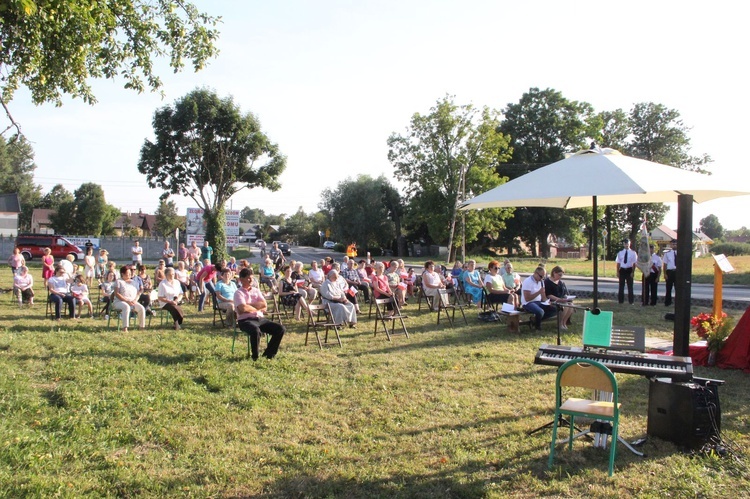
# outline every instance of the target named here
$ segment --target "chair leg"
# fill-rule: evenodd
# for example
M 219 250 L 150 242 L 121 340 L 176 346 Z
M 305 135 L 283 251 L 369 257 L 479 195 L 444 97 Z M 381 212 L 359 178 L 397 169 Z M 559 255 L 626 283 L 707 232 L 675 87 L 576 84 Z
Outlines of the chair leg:
M 553 420 L 552 438 L 550 446 L 550 452 L 548 462 L 548 469 L 551 469 L 553 465 L 554 459 L 555 448 L 556 444 L 558 427 L 559 415 L 556 410 L 554 421 Z

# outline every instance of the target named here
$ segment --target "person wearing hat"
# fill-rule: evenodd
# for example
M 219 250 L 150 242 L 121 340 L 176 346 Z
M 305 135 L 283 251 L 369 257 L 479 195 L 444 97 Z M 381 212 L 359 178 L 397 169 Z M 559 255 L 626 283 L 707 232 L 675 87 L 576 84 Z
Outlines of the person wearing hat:
M 617 255 L 616 260 L 617 275 L 619 280 L 618 293 L 618 301 L 620 304 L 624 303 L 624 289 L 626 282 L 628 287 L 628 300 L 631 305 L 634 303 L 633 282 L 633 277 L 635 266 L 637 262 L 637 253 L 630 248 L 630 241 L 627 239 L 622 240 L 623 248 Z
M 658 284 L 662 268 L 662 260 L 656 251 L 653 243 L 649 245 L 651 252 L 651 264 L 650 271 L 646 278 L 646 285 L 644 289 L 643 306 L 649 305 L 654 306 L 656 305 L 658 299 L 657 292 Z
M 665 278 L 666 291 L 665 296 L 665 306 L 670 306 L 672 303 L 672 289 L 673 289 L 676 277 L 676 248 L 677 240 L 673 238 L 670 243 L 670 248 L 665 251 L 662 259 Z

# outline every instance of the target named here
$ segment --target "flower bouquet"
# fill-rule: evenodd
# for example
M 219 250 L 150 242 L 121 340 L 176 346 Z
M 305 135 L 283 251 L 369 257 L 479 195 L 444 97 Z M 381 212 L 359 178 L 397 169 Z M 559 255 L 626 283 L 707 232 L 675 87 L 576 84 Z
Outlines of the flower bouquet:
M 725 342 L 732 330 L 732 322 L 725 312 L 719 318 L 709 313 L 701 313 L 691 319 L 691 324 L 698 336 L 706 341 L 709 352 L 709 358 L 708 365 L 715 365 L 716 354 L 723 348 Z

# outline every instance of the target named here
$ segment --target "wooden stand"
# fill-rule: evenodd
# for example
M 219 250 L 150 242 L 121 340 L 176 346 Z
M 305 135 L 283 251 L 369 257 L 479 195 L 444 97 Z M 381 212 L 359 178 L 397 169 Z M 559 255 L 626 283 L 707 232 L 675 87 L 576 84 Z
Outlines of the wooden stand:
M 723 294 L 723 272 L 731 272 L 735 270 L 723 254 L 719 255 L 714 255 L 714 283 L 713 306 L 713 314 L 716 318 L 720 318 L 722 314 Z
M 508 332 L 516 334 L 520 333 L 520 314 L 507 314 L 506 318 L 506 322 L 508 330 Z

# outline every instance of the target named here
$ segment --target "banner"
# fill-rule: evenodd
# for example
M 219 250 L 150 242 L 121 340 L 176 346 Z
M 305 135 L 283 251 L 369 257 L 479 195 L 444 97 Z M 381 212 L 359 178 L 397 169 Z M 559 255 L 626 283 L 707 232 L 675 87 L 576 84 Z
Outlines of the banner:
M 187 244 L 189 247 L 194 240 L 198 246 L 202 246 L 205 237 L 206 229 L 206 223 L 203 217 L 204 210 L 199 208 L 187 208 L 186 222 Z M 225 223 L 226 245 L 228 247 L 238 246 L 239 242 L 239 230 L 240 210 L 225 210 Z

